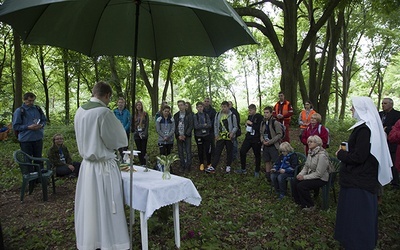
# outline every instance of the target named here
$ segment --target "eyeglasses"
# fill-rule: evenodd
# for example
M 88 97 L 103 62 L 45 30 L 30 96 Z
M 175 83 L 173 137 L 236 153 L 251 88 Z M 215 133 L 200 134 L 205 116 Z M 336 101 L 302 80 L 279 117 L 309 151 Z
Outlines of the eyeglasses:
M 389 103 L 383 102 L 382 101 L 382 105 L 385 105 Z

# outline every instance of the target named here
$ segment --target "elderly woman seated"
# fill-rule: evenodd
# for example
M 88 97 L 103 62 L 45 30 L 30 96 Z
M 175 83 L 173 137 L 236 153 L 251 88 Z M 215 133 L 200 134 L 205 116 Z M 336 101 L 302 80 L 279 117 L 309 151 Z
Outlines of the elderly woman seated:
M 55 134 L 53 137 L 53 143 L 52 147 L 48 150 L 48 158 L 55 168 L 57 176 L 67 176 L 71 178 L 78 177 L 79 173 L 80 166 L 81 162 L 73 162 L 69 152 L 67 148 L 64 144 L 64 139 L 62 134 Z
M 319 136 L 316 135 L 308 137 L 307 141 L 309 149 L 307 159 L 304 166 L 302 170 L 296 177 L 294 181 L 293 190 L 293 197 L 296 203 L 300 205 L 305 211 L 310 211 L 314 210 L 314 203 L 310 193 L 310 191 L 321 187 L 325 185 L 329 178 L 329 158 L 328 154 L 322 146 L 323 144 L 322 140 Z
M 286 194 L 287 187 L 287 183 L 286 179 L 289 177 L 293 177 L 295 168 L 298 166 L 298 159 L 297 155 L 291 145 L 287 142 L 280 143 L 279 149 L 281 154 L 271 170 L 271 180 L 276 192 L 279 196 L 279 199 L 282 199 Z

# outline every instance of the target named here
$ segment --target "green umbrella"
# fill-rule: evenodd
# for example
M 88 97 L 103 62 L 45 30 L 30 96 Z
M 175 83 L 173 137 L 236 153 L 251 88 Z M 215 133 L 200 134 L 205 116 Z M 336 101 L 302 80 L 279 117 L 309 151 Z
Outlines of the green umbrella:
M 144 0 L 140 1 L 130 0 L 6 0 L 0 8 L 0 20 L 11 25 L 21 36 L 24 42 L 29 44 L 48 45 L 74 50 L 90 56 L 113 55 L 135 56 L 133 45 L 137 44 L 138 48 L 137 56 L 154 60 L 160 60 L 180 56 L 192 55 L 217 56 L 236 46 L 256 43 L 244 22 L 225 0 Z M 136 21 L 136 6 L 140 6 L 138 21 Z M 135 44 L 135 29 L 139 40 Z M 138 23 L 138 29 L 134 28 Z

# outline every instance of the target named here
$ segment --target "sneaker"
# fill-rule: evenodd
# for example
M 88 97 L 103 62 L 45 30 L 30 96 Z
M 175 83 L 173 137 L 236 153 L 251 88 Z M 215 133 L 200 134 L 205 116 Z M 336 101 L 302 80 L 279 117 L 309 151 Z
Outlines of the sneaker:
M 240 174 L 246 174 L 247 172 L 247 170 L 245 169 L 239 169 L 235 170 L 235 173 Z
M 226 170 L 225 168 L 226 173 L 230 173 L 231 169 L 231 167 L 230 166 L 226 166 Z
M 204 171 L 205 168 L 204 164 L 201 164 L 199 168 L 200 168 L 201 171 Z
M 259 172 L 254 172 L 254 176 L 255 178 L 259 178 L 260 174 Z
M 279 194 L 279 198 L 277 199 L 281 200 L 286 196 L 283 194 Z
M 206 170 L 205 168 L 205 172 L 210 173 L 215 173 L 215 169 L 211 166 L 209 166 Z

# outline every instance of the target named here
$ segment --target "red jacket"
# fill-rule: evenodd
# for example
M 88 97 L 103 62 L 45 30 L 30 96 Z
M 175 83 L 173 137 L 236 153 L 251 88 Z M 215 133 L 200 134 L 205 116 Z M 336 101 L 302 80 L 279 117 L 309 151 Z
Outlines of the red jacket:
M 289 126 L 291 118 L 291 117 L 293 114 L 293 108 L 290 102 L 286 100 L 281 104 L 279 101 L 275 104 L 272 115 L 280 122 L 286 126 Z M 276 115 L 281 114 L 285 117 L 282 119 L 278 119 Z
M 391 143 L 395 143 L 397 144 L 396 157 L 395 166 L 399 172 L 400 170 L 400 145 L 399 147 L 400 141 L 400 120 L 398 120 L 392 128 L 388 136 L 388 141 Z
M 308 137 L 314 135 L 318 135 L 322 140 L 322 147 L 324 148 L 328 147 L 327 146 L 329 135 L 329 133 L 326 128 L 322 125 L 318 123 L 313 126 L 312 128 L 312 124 L 308 124 L 310 125 L 304 130 L 302 134 L 301 141 L 305 146 L 306 144 L 306 152 L 308 155 L 308 146 L 307 141 Z

